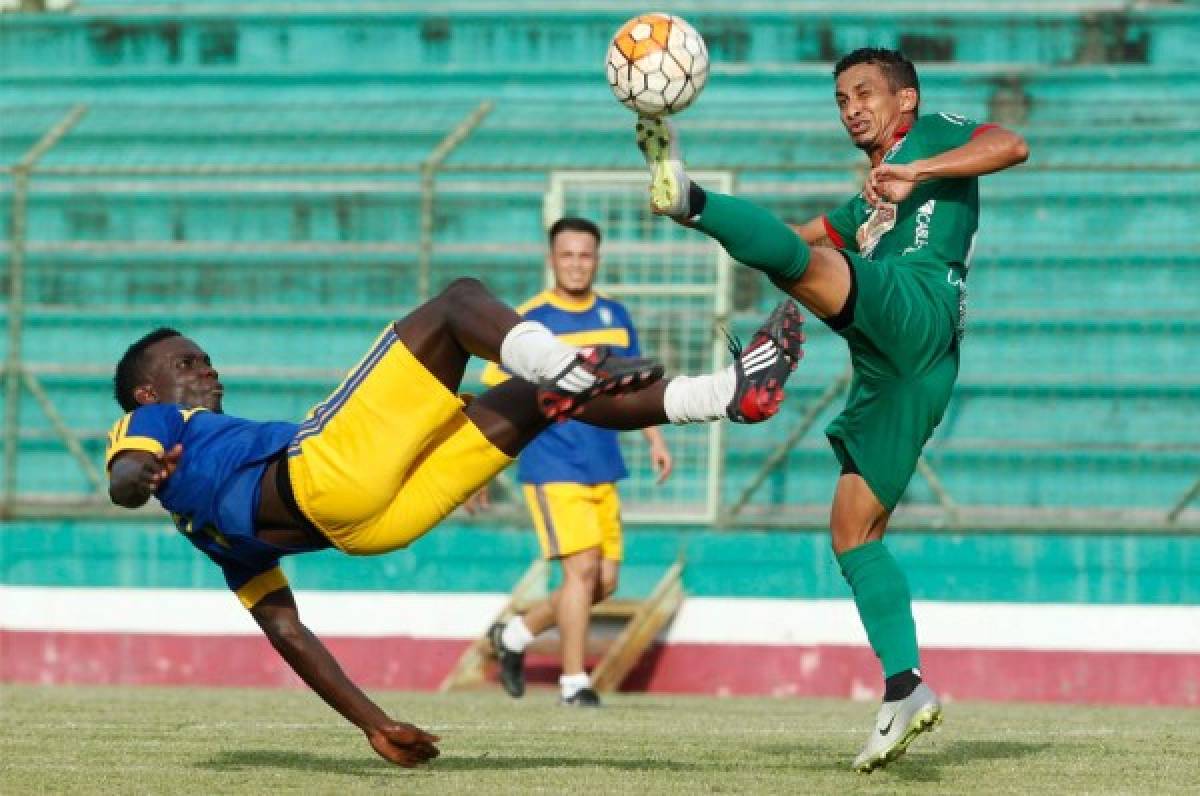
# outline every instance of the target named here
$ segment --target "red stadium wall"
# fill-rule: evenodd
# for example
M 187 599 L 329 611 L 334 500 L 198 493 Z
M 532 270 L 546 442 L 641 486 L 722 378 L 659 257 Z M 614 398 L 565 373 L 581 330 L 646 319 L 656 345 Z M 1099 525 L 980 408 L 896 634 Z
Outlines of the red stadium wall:
M 0 631 L 0 681 L 48 684 L 116 684 L 293 687 L 302 685 L 264 639 L 251 636 L 202 636 Z M 923 653 L 924 673 L 946 699 L 1200 706 L 1200 655 L 1022 650 L 933 650 Z M 701 644 L 684 643 L 653 646 L 627 680 L 624 690 L 685 694 L 858 698 L 876 698 L 879 678 L 878 664 L 869 648 L 837 645 L 805 646 Z M 466 647 L 468 641 L 391 638 L 334 638 L 324 639 L 354 680 L 371 689 L 435 690 Z M 527 663 L 531 682 L 551 684 L 558 675 L 555 659 L 532 656 Z

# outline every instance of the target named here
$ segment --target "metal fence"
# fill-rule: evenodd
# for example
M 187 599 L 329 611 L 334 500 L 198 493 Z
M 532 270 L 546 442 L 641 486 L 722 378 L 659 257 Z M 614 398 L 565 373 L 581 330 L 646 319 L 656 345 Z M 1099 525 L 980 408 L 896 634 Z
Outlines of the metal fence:
M 229 411 L 253 417 L 298 417 L 342 376 L 376 329 L 462 273 L 481 276 L 515 304 L 540 289 L 542 281 L 541 205 L 553 171 L 629 168 L 636 158 L 617 123 L 563 125 L 552 139 L 538 138 L 551 105 L 485 103 L 418 107 L 184 108 L 169 106 L 38 108 L 0 133 L 13 160 L 2 181 L 7 229 L 2 511 L 4 517 L 107 514 L 101 460 L 104 432 L 118 413 L 107 393 L 112 364 L 130 338 L 159 323 L 177 324 L 204 341 L 241 399 L 227 400 Z M 1194 227 L 1194 180 L 1200 165 L 1195 131 L 1146 126 L 1140 150 L 1126 126 L 1063 130 L 1047 124 L 1025 130 L 1035 145 L 1082 136 L 1095 147 L 1059 147 L 1016 174 L 999 178 L 984 191 L 984 241 L 971 285 L 977 297 L 959 392 L 900 510 L 912 525 L 945 529 L 1198 530 L 1200 452 L 1200 247 Z M 835 469 L 819 432 L 845 387 L 845 355 L 834 337 L 812 328 L 812 345 L 784 416 L 760 428 L 730 430 L 722 456 L 717 511 L 703 513 L 708 522 L 798 528 L 824 525 Z M 752 118 L 749 107 L 692 125 L 693 165 L 734 174 L 738 190 L 798 222 L 854 192 L 860 168 L 851 155 L 826 156 L 835 126 Z M 748 330 L 775 296 L 753 273 L 737 269 L 727 320 L 735 330 Z M 623 243 L 648 233 L 635 218 Z M 1124 228 L 1133 217 L 1148 219 L 1141 235 Z M 678 519 L 697 516 L 684 500 Z

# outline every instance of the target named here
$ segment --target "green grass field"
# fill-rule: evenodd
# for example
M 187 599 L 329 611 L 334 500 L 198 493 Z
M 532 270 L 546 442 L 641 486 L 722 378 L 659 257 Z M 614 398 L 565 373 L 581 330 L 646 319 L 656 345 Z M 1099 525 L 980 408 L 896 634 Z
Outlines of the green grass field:
M 402 693 L 375 694 L 393 715 L 441 733 L 443 754 L 432 766 L 414 772 L 392 767 L 375 757 L 360 735 L 306 691 L 158 688 L 0 687 L 0 793 L 352 793 L 388 790 L 403 793 L 817 793 L 1180 792 L 1200 788 L 1194 753 L 1200 734 L 1200 711 L 951 703 L 942 729 L 917 740 L 903 760 L 870 776 L 853 773 L 848 766 L 874 716 L 872 704 L 786 699 L 731 699 L 620 695 L 599 712 L 558 708 L 550 691 L 534 692 L 518 703 L 492 692 L 444 696 Z

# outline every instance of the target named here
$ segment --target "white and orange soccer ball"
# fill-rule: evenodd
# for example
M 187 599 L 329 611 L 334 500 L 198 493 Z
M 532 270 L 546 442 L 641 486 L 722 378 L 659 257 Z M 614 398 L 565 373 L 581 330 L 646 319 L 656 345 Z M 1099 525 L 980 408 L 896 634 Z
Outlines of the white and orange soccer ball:
M 655 12 L 640 15 L 626 22 L 614 36 L 607 54 L 606 73 L 612 91 L 621 103 L 643 116 L 656 117 L 679 112 L 691 104 L 701 92 L 707 80 L 709 61 L 705 43 L 697 31 L 681 17 Z

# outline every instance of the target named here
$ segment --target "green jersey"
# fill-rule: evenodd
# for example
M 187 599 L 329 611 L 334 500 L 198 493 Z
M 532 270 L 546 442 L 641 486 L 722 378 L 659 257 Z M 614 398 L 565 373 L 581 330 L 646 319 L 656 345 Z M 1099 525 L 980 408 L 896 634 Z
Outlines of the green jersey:
M 956 380 L 965 313 L 965 278 L 979 221 L 977 178 L 935 179 L 918 184 L 907 200 L 871 207 L 860 194 L 823 219 L 830 238 L 843 251 L 854 272 L 857 298 L 850 325 L 837 331 L 849 344 L 854 371 L 845 409 L 825 429 L 844 468 L 852 464 L 889 511 L 899 502 L 915 469 L 922 448 L 942 418 Z M 919 117 L 910 129 L 901 132 L 883 161 L 903 165 L 960 147 L 987 127 L 947 113 Z
M 951 267 L 961 279 L 968 268 L 978 224 L 979 211 L 977 178 L 933 179 L 919 184 L 908 198 L 898 204 L 884 202 L 873 208 L 860 194 L 826 216 L 825 227 L 835 245 L 873 260 L 900 257 L 914 265 L 934 263 Z M 932 157 L 959 146 L 993 125 L 981 125 L 957 115 L 938 113 L 919 117 L 902 135 L 883 158 L 883 162 L 905 164 Z

